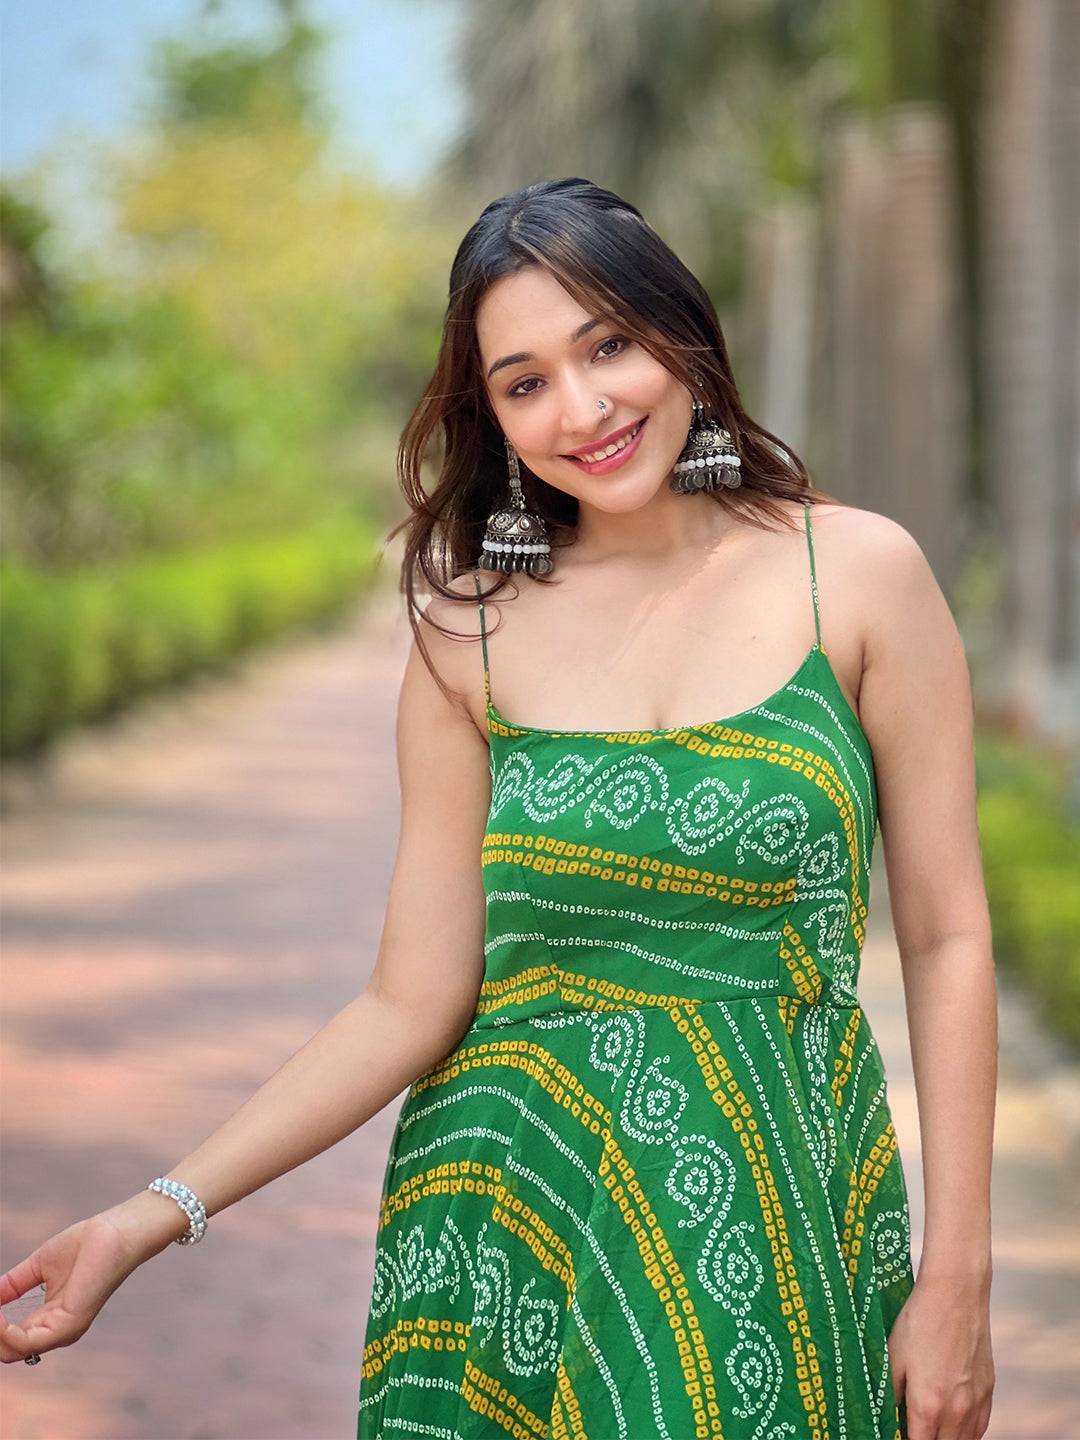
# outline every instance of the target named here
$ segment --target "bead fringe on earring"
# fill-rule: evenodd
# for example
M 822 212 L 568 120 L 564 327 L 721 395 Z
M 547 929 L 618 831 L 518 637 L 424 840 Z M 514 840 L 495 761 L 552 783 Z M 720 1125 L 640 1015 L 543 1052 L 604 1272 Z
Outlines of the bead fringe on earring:
M 669 487 L 677 493 L 688 494 L 703 491 L 711 492 L 723 486 L 736 489 L 741 483 L 741 458 L 732 445 L 730 432 L 722 428 L 716 419 L 703 420 L 703 404 L 696 396 L 693 401 L 693 416 L 685 447 L 674 467 Z

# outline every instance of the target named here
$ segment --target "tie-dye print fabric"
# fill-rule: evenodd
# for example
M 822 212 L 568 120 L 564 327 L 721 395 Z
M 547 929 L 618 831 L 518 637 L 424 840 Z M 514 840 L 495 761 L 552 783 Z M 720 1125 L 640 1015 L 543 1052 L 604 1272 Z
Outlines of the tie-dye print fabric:
M 486 897 L 485 975 L 475 1018 L 459 1046 L 409 1088 L 387 1162 L 359 1397 L 358 1440 L 564 1440 L 904 1440 L 906 1425 L 895 1400 L 886 1336 L 913 1283 L 907 1196 L 880 1054 L 856 992 L 877 818 L 872 751 L 822 649 L 808 507 L 806 519 L 817 641 L 786 685 L 755 707 L 723 720 L 660 732 L 547 731 L 506 722 L 488 698 L 493 793 L 481 857 Z

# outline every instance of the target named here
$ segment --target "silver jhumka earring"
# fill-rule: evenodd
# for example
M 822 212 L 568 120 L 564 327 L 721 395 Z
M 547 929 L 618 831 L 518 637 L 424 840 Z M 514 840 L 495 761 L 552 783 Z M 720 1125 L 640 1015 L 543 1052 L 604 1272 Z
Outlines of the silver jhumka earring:
M 677 493 L 689 494 L 701 491 L 711 492 L 723 486 L 736 489 L 741 483 L 740 467 L 741 459 L 731 442 L 730 432 L 722 427 L 715 418 L 704 420 L 704 408 L 700 399 L 694 396 L 692 422 L 685 446 L 673 469 L 670 488 Z M 694 374 L 698 384 L 702 383 L 702 376 Z
M 481 559 L 486 568 L 506 573 L 521 572 L 536 576 L 548 574 L 553 567 L 550 555 L 550 543 L 546 523 L 541 515 L 526 508 L 522 489 L 517 455 L 511 442 L 504 436 L 509 470 L 511 495 L 507 505 L 492 512 L 488 518 L 482 548 Z

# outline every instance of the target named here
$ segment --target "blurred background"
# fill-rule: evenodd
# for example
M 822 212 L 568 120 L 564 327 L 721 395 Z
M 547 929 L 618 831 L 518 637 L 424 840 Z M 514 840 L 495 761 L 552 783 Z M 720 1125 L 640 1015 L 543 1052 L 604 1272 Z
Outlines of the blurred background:
M 1074 0 L 113 0 L 109 5 L 4 5 L 0 155 L 0 732 L 4 834 L 4 1268 L 58 1228 L 131 1194 L 196 1144 L 362 985 L 378 942 L 397 820 L 392 711 L 406 642 L 385 531 L 402 513 L 393 467 L 397 437 L 431 371 L 456 244 L 489 200 L 538 178 L 580 174 L 626 196 L 699 276 L 715 300 L 748 411 L 798 451 L 823 489 L 903 523 L 925 550 L 964 633 L 976 698 L 980 829 L 1002 991 L 995 1314 L 999 1382 L 991 1437 L 1079 1436 L 1080 1231 L 1075 1223 L 1080 1085 L 1080 7 Z M 5 1437 L 319 1437 L 352 1432 L 376 1213 L 393 1105 L 342 1145 L 216 1218 L 203 1248 L 160 1257 L 124 1285 L 80 1344 L 34 1368 L 5 1366 Z M 918 1133 L 884 872 L 878 867 L 879 925 L 866 962 L 867 1005 L 890 1066 L 900 1142 L 918 1213 Z

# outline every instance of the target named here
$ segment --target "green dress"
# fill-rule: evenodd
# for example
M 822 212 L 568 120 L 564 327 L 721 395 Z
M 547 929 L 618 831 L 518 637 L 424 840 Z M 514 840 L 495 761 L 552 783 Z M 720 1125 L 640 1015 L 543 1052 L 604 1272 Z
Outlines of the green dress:
M 882 1058 L 856 993 L 878 812 L 872 750 L 822 647 L 809 506 L 805 524 L 817 640 L 787 683 L 757 706 L 719 720 L 659 731 L 557 731 L 511 723 L 492 704 L 481 606 L 492 794 L 481 856 L 486 897 L 485 972 L 474 1019 L 457 1049 L 414 1081 L 402 1105 L 385 1172 L 359 1396 L 357 1439 L 518 1440 L 904 1440 L 907 1423 L 894 1393 L 886 1336 L 913 1283 L 907 1190 L 892 1123 Z

